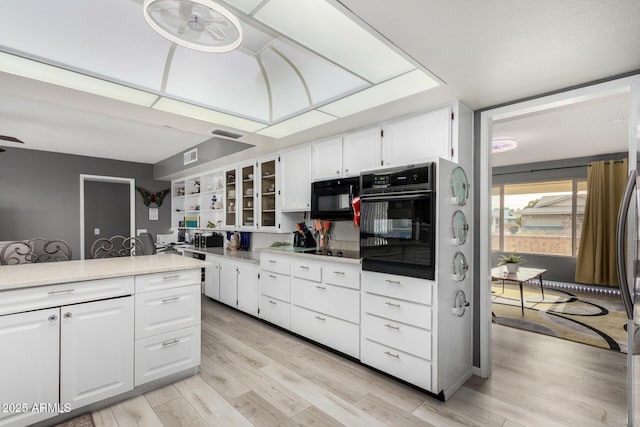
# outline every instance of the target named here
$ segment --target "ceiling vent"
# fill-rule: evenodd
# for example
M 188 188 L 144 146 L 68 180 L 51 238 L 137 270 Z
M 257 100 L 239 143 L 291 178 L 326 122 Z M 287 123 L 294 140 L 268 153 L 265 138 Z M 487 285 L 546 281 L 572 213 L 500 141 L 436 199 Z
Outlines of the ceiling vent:
M 238 139 L 244 135 L 232 132 L 219 129 L 216 129 L 211 132 L 212 134 L 226 137 L 236 139 Z
M 198 158 L 198 154 L 197 147 L 193 149 L 188 151 L 183 154 L 183 164 L 186 165 L 196 162 L 197 162 Z

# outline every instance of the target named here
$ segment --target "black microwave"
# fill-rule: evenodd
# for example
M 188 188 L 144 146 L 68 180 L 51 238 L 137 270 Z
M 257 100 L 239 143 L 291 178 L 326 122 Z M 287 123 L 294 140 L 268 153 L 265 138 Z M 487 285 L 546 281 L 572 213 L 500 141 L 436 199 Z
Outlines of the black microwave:
M 311 219 L 342 220 L 353 220 L 353 212 L 351 203 L 353 198 L 359 194 L 359 177 L 353 177 L 351 178 L 345 178 L 313 182 L 311 189 Z

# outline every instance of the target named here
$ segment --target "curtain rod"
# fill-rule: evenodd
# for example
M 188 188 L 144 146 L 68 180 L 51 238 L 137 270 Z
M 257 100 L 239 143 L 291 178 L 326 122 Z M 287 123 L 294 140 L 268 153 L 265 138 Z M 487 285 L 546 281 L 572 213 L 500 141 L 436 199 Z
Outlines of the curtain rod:
M 545 168 L 526 170 L 521 171 L 507 172 L 492 174 L 492 176 L 498 176 L 514 174 L 540 172 L 544 171 L 561 170 L 575 168 L 591 167 L 591 164 L 586 164 L 582 165 L 578 165 L 562 167 L 555 167 Z M 625 160 L 614 160 L 614 163 L 621 163 Z

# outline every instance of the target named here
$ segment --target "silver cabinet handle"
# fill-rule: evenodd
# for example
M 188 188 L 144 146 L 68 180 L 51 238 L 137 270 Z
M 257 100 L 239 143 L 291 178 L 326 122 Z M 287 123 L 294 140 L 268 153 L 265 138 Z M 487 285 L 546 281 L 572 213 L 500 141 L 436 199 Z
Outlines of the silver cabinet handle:
M 75 291 L 76 290 L 72 288 L 70 289 L 66 289 L 62 290 L 52 291 L 48 292 L 49 295 L 55 295 L 62 294 L 71 293 Z
M 326 287 L 324 286 L 316 285 L 315 287 L 318 289 L 322 290 L 326 290 Z
M 48 321 L 51 323 L 52 323 L 56 322 L 58 318 L 57 315 L 51 315 L 48 317 Z
M 272 261 L 270 258 L 269 263 L 273 263 L 274 264 L 278 262 L 274 260 L 273 259 Z
M 277 304 L 275 301 L 269 300 L 269 303 L 274 304 L 274 305 Z
M 338 174 L 339 176 L 340 172 L 339 169 L 338 171 L 337 169 L 336 174 Z
M 345 272 L 339 271 L 333 271 L 333 274 L 341 275 L 345 275 Z
M 398 330 L 400 329 L 398 325 L 392 325 L 387 323 L 387 324 L 383 325 L 386 327 L 392 329 L 400 331 Z
M 385 280 L 386 283 L 397 285 L 400 285 L 401 283 L 400 281 L 390 280 Z
M 384 353 L 389 356 L 399 359 L 399 354 L 394 354 L 389 351 L 385 351 Z
M 164 275 L 163 280 L 171 280 L 180 278 L 180 276 L 179 274 L 175 274 L 177 275 L 165 276 Z
M 277 279 L 277 276 L 269 274 L 268 277 L 275 280 Z
M 398 308 L 400 308 L 400 304 L 396 303 L 388 302 L 389 301 L 385 302 L 386 305 Z
M 315 318 L 322 321 L 326 321 L 326 318 L 319 316 L 315 316 Z
M 162 300 L 162 303 L 168 303 L 177 301 L 181 298 L 178 296 L 174 296 L 176 297 L 167 298 Z
M 181 341 L 178 339 L 174 339 L 172 340 L 163 342 L 162 345 L 163 348 L 166 347 L 174 345 L 179 343 Z
M 350 171 L 347 169 L 345 169 L 345 173 L 348 173 Z
M 73 316 L 71 312 L 66 312 L 63 316 L 63 318 L 68 319 L 72 318 L 72 316 Z
M 302 265 L 298 266 L 302 269 L 308 270 L 309 268 L 309 266 Z

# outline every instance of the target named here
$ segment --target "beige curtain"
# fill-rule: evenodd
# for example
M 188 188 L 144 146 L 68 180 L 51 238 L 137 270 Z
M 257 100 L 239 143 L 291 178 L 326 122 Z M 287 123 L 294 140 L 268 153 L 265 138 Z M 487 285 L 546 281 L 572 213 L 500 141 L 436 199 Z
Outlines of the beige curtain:
M 618 283 L 616 271 L 616 226 L 619 206 L 626 186 L 628 168 L 626 159 L 621 161 L 601 161 L 591 163 L 588 168 L 587 189 L 587 195 L 580 243 L 576 266 L 575 280 L 579 283 L 602 285 L 617 287 Z

